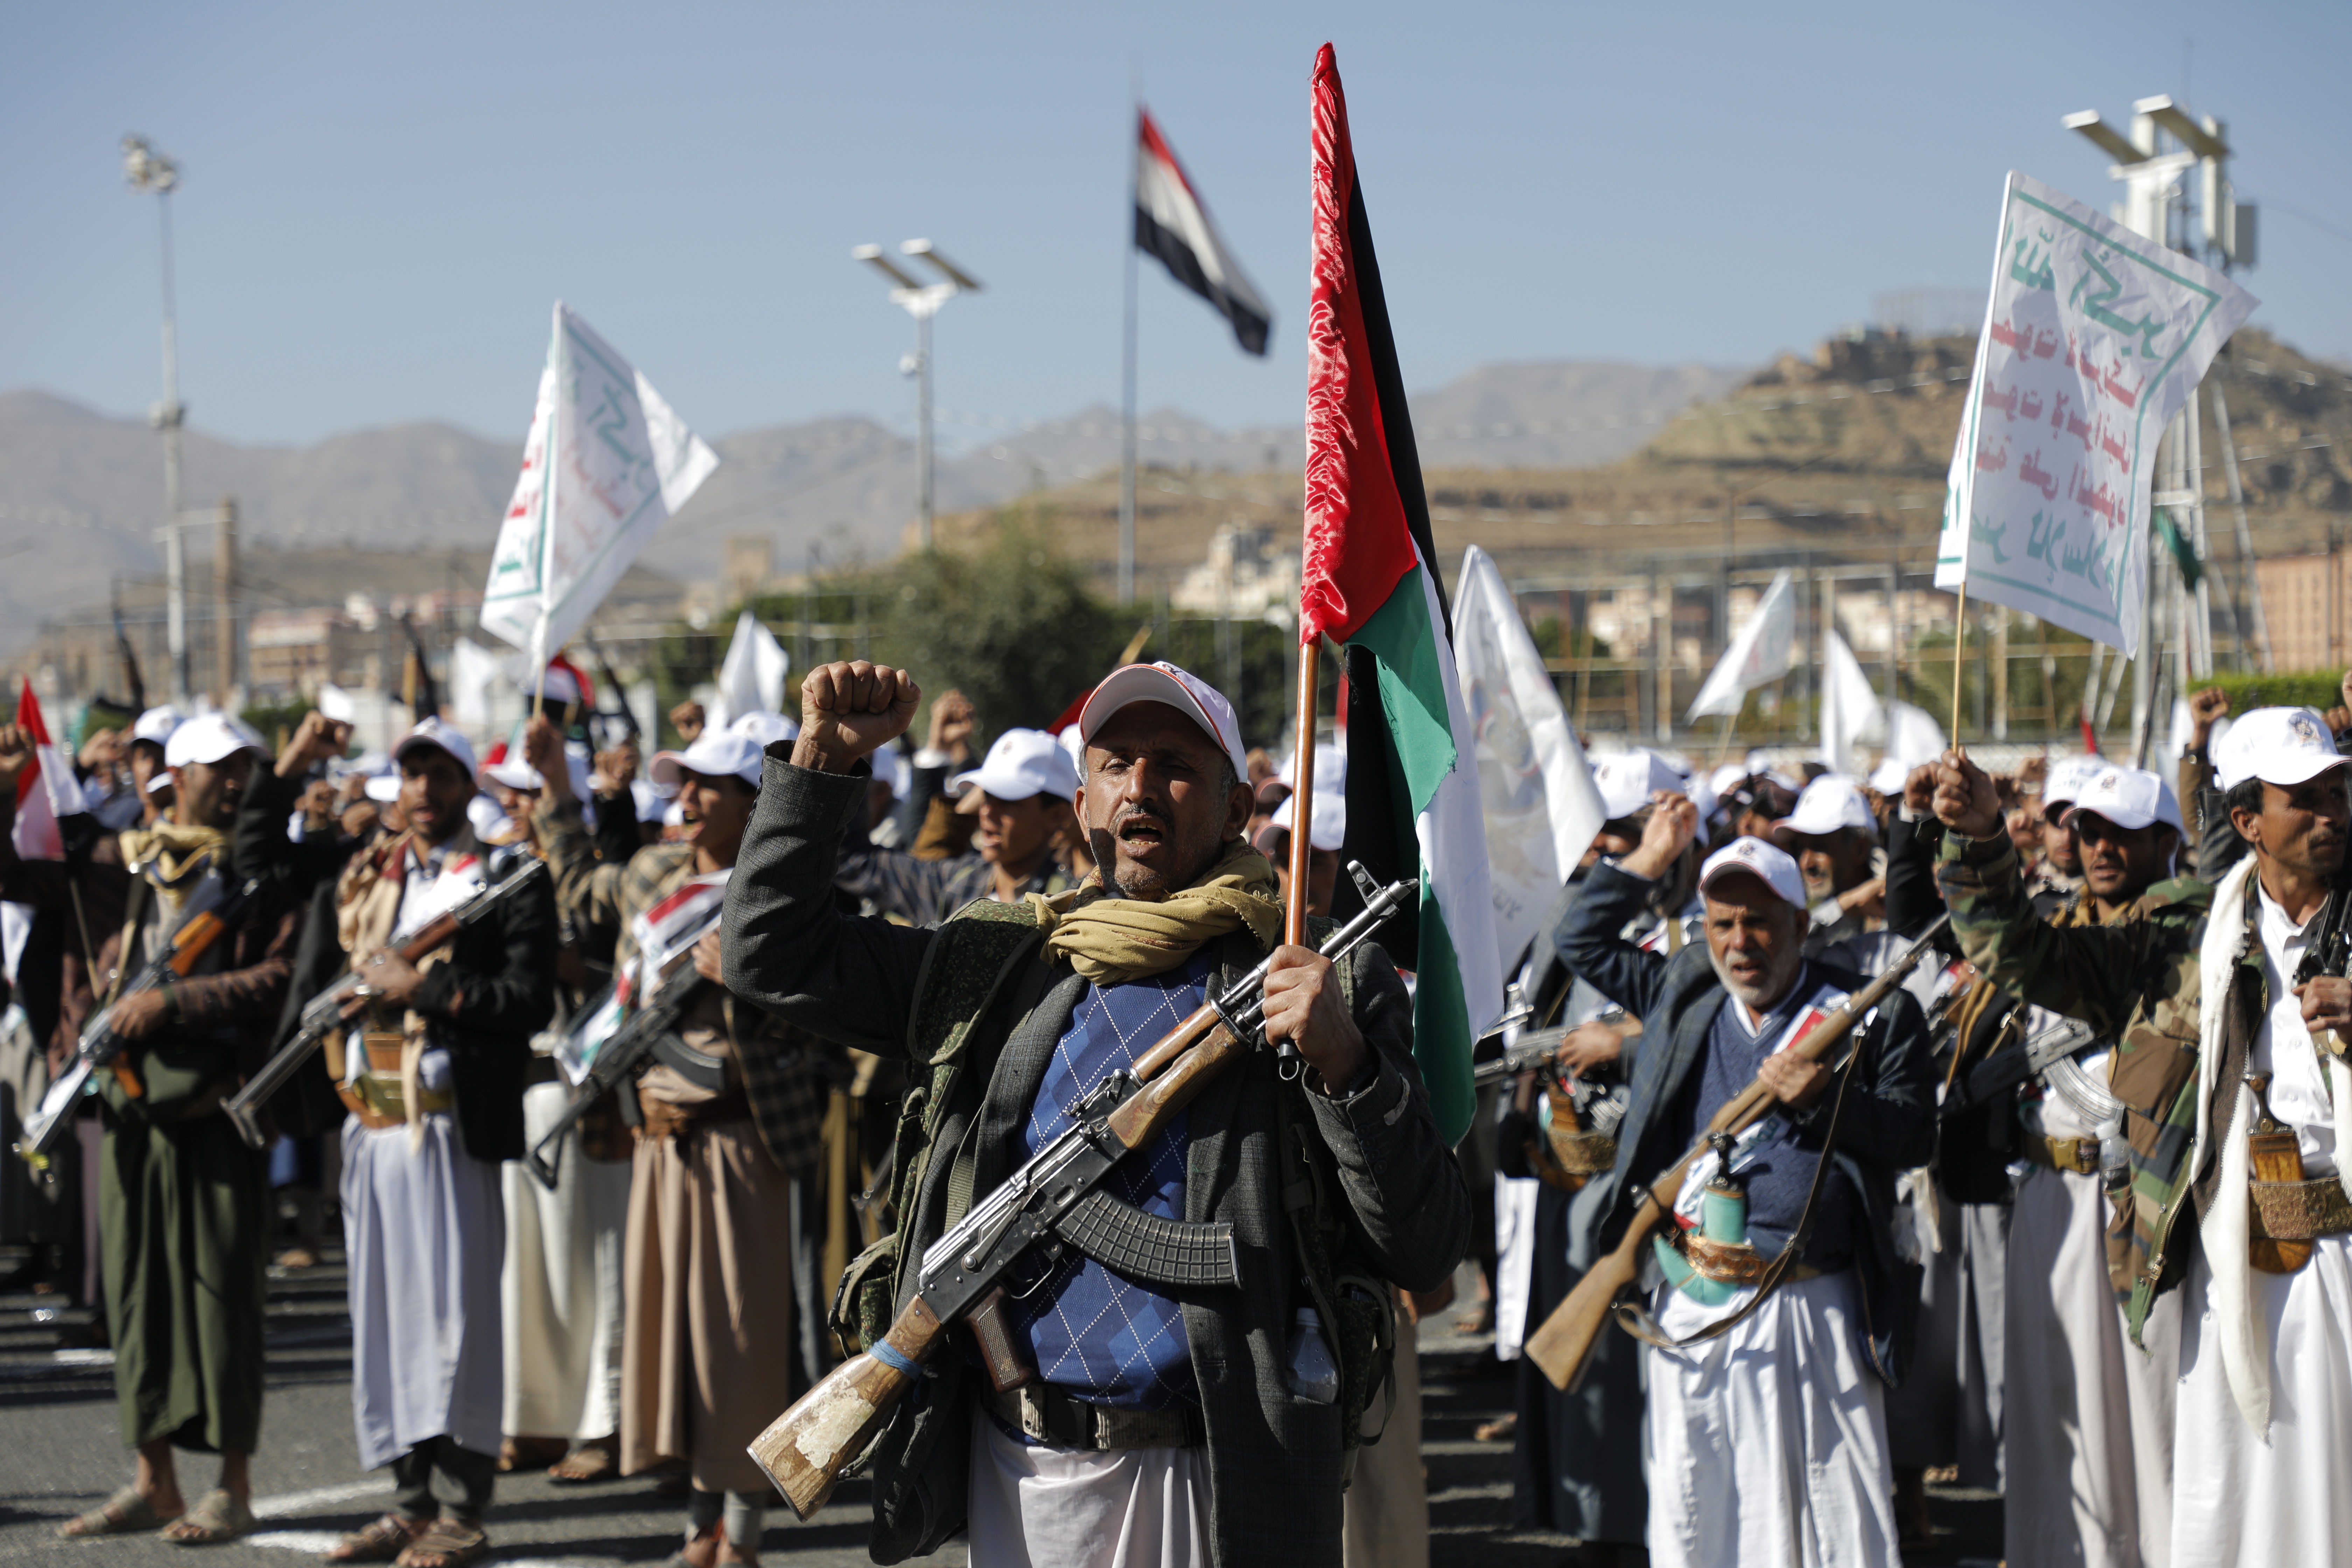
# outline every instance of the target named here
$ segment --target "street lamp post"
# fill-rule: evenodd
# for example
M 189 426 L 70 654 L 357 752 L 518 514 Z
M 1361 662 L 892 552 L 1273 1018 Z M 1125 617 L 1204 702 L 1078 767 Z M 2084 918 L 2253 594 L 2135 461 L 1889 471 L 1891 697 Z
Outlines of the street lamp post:
M 917 324 L 917 350 L 901 366 L 918 380 L 918 548 L 927 552 L 933 547 L 934 513 L 931 320 L 948 300 L 961 293 L 980 291 L 982 285 L 948 260 L 928 239 L 905 240 L 898 248 L 904 256 L 921 258 L 943 276 L 940 281 L 924 284 L 889 259 L 879 246 L 866 244 L 853 248 L 852 258 L 873 267 L 891 282 L 889 300 L 908 312 Z
M 151 424 L 162 433 L 164 441 L 165 521 L 157 537 L 164 547 L 167 582 L 167 635 L 173 701 L 185 705 L 192 689 L 187 633 L 185 562 L 182 525 L 181 432 L 186 408 L 178 398 L 176 378 L 176 339 L 170 198 L 180 179 L 177 165 L 142 136 L 127 134 L 122 142 L 128 182 L 138 192 L 154 194 L 158 199 L 163 313 L 162 320 L 163 399 L 151 409 Z

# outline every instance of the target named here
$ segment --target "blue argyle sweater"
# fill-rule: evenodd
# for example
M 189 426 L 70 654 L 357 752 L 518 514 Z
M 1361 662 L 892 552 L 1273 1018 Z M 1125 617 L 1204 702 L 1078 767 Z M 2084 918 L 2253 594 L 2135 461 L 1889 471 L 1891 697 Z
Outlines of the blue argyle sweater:
M 1199 1400 L 1180 1305 L 1176 1300 L 1116 1275 L 1093 1259 L 1071 1253 L 1017 1307 L 1014 1319 L 1043 1379 L 1107 1405 L 1154 1410 Z M 1031 1154 L 1072 1124 L 1068 1108 L 1115 1068 L 1128 1068 L 1202 1004 L 1211 964 L 1205 949 L 1179 971 L 1106 989 L 1090 986 L 1079 1002 L 1041 1083 L 1024 1134 Z M 1116 1169 L 1105 1185 L 1116 1195 L 1151 1215 L 1183 1219 L 1189 1135 L 1187 1117 L 1181 1111 L 1150 1145 Z

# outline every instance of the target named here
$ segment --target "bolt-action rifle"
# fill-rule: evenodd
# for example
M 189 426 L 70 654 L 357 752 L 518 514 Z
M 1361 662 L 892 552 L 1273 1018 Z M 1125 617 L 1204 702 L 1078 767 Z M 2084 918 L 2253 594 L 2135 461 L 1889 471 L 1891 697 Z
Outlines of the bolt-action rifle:
M 257 1150 L 267 1144 L 260 1111 L 269 1100 L 372 994 L 365 968 L 347 973 L 304 1005 L 296 1034 L 223 1107 L 242 1140 Z M 520 868 L 428 922 L 393 951 L 413 965 L 451 941 L 458 931 L 478 922 L 494 908 L 547 874 L 544 861 L 528 858 Z M 383 963 L 382 953 L 364 962 L 370 966 Z
M 128 1055 L 133 1043 L 112 1026 L 118 1009 L 131 997 L 161 989 L 190 974 L 202 957 L 234 925 L 259 888 L 257 880 L 229 881 L 215 876 L 205 878 L 189 896 L 184 917 L 163 951 L 150 959 L 112 1000 L 83 1026 L 73 1065 L 51 1084 L 39 1107 L 26 1123 L 15 1151 L 47 1179 L 48 1157 L 71 1120 L 75 1106 L 100 1070 L 112 1070 L 125 1095 L 135 1100 L 144 1096 L 144 1086 Z
M 1149 1282 L 1173 1285 L 1233 1284 L 1238 1277 L 1229 1225 L 1186 1225 L 1141 1213 L 1100 1188 L 1107 1176 L 1132 1152 L 1145 1147 L 1208 1082 L 1250 1052 L 1260 1036 L 1268 961 L 1181 1022 L 1127 1070 L 1108 1076 L 1073 1107 L 1074 1121 L 928 1249 L 919 1263 L 916 1295 L 881 1339 L 841 1364 L 766 1429 L 749 1448 L 803 1521 L 823 1507 L 843 1472 L 878 1434 L 956 1321 L 973 1324 L 991 1381 L 1001 1392 L 1020 1386 L 1035 1375 L 1004 1335 L 1005 1283 L 1034 1252 L 1057 1258 L 1067 1247 Z M 1320 955 L 1336 963 L 1365 941 L 1417 891 L 1413 882 L 1377 885 L 1359 864 L 1350 864 L 1367 907 L 1321 944 Z

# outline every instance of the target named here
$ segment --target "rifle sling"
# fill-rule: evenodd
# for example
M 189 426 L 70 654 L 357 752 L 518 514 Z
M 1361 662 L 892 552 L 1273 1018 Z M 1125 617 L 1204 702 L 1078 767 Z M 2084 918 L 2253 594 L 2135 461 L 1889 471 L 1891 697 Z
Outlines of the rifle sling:
M 1663 1350 L 1680 1350 L 1720 1337 L 1750 1317 L 1790 1277 L 1816 1220 L 1817 1203 L 1831 1166 L 1848 1089 L 1866 1048 L 1859 1040 L 1839 1073 L 1829 1124 L 1825 1131 L 1817 1166 L 1798 1221 L 1784 1247 L 1765 1269 L 1749 1299 L 1735 1312 L 1678 1341 L 1666 1336 L 1645 1304 L 1637 1300 L 1621 1300 L 1613 1309 L 1617 1321 L 1632 1337 Z M 1855 1026 L 1857 1036 L 1873 1021 L 1868 1016 Z

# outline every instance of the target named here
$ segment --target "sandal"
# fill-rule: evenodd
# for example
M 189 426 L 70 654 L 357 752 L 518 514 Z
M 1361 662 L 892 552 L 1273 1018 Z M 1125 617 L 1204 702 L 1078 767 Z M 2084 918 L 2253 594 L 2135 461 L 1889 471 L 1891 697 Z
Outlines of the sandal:
M 345 1534 L 321 1559 L 327 1563 L 352 1563 L 394 1562 L 426 1528 L 426 1521 L 410 1520 L 390 1511 L 361 1531 Z
M 468 1568 L 489 1554 L 490 1541 L 483 1529 L 444 1517 L 436 1520 L 395 1558 L 396 1568 Z
M 615 1438 L 608 1437 L 582 1444 L 548 1468 L 547 1474 L 552 1481 L 564 1484 L 587 1484 L 614 1479 L 618 1473 Z
M 236 1540 L 251 1532 L 257 1523 L 248 1505 L 235 1499 L 225 1489 L 215 1489 L 201 1499 L 197 1505 L 164 1529 L 163 1540 L 179 1545 L 215 1545 Z
M 126 1485 L 99 1509 L 80 1515 L 58 1529 L 58 1539 L 78 1540 L 159 1530 L 177 1518 L 162 1515 L 135 1486 Z
M 571 1447 L 565 1438 L 558 1437 L 525 1436 L 508 1436 L 501 1442 L 497 1468 L 503 1473 L 537 1468 L 562 1460 Z

